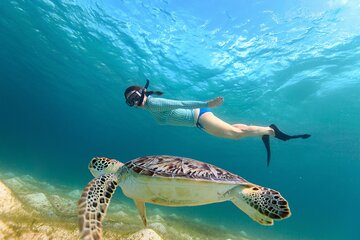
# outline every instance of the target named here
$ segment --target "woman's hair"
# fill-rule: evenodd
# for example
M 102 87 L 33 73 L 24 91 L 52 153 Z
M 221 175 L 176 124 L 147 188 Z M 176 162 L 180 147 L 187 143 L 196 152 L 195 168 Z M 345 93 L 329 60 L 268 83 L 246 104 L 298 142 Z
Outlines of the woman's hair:
M 140 92 L 143 88 L 144 87 L 136 86 L 131 86 L 127 88 L 124 93 L 124 95 L 125 99 L 130 92 L 136 90 L 134 91 L 138 91 Z M 163 94 L 163 92 L 159 91 L 146 91 L 146 96 L 148 96 L 154 94 L 159 96 Z

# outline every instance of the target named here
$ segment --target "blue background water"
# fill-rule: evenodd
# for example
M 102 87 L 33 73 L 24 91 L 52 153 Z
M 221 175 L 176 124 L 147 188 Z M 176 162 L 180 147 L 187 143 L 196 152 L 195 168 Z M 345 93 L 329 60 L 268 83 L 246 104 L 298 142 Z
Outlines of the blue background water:
M 209 162 L 238 174 L 252 182 L 280 190 L 289 202 L 293 213 L 292 217 L 269 228 L 258 225 L 229 203 L 217 204 L 194 208 L 168 209 L 168 211 L 200 218 L 215 224 L 244 229 L 252 236 L 264 239 L 360 239 L 358 204 L 360 200 L 359 186 L 360 154 L 360 5 L 359 1 L 231 1 L 173 1 L 108 0 L 98 1 L 66 0 L 62 1 L 41 0 L 28 1 L 0 1 L 0 168 L 9 171 L 25 172 L 44 180 L 81 188 L 92 178 L 87 169 L 88 161 L 94 156 L 107 156 L 126 161 L 142 155 L 163 154 L 186 156 Z M 288 132 L 295 133 L 310 132 L 313 138 L 286 142 L 272 141 L 273 158 L 269 169 L 265 164 L 265 151 L 259 138 L 251 138 L 235 141 L 215 138 L 196 129 L 157 125 L 148 113 L 127 107 L 123 98 L 123 89 L 132 84 L 143 85 L 146 78 L 151 80 L 151 89 L 164 91 L 169 99 L 207 100 L 219 96 L 226 98 L 224 104 L 213 111 L 228 122 L 264 125 L 275 123 Z M 125 201 L 119 192 L 118 197 Z

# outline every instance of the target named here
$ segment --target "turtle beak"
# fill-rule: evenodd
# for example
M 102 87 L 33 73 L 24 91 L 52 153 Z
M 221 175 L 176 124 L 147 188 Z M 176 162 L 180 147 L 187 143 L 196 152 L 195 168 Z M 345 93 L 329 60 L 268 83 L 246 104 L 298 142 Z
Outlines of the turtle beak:
M 92 159 L 89 163 L 88 168 L 89 170 L 94 167 L 95 163 L 98 161 L 98 157 L 96 157 L 92 158 Z
M 91 173 L 94 177 L 98 177 L 99 176 L 103 174 L 95 168 L 97 164 L 96 163 L 101 160 L 101 157 L 93 157 L 88 166 L 88 168 Z

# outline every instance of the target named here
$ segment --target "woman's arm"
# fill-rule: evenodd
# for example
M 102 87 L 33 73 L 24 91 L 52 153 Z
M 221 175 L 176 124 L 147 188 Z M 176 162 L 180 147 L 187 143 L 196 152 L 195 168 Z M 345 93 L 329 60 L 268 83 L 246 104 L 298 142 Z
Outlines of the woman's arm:
M 201 108 L 209 107 L 208 102 L 202 101 L 183 101 L 175 100 L 160 98 L 154 98 L 152 97 L 147 99 L 147 104 L 149 108 L 153 111 L 167 111 L 180 108 L 184 109 L 188 109 Z

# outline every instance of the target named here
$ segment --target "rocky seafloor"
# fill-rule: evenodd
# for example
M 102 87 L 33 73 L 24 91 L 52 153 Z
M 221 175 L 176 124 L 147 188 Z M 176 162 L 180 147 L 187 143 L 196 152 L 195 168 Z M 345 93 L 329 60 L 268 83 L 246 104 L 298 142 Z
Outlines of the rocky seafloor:
M 29 175 L 17 176 L 11 173 L 0 173 L 0 239 L 34 239 L 38 240 L 47 239 L 78 239 L 79 235 L 77 223 L 77 202 L 81 193 L 81 189 L 69 189 L 63 186 L 57 186 L 51 185 L 45 182 L 41 182 Z M 221 227 L 206 224 L 198 220 L 187 218 L 173 214 L 168 215 L 156 208 L 152 210 L 148 217 L 148 228 L 144 228 L 135 206 L 113 200 L 110 205 L 108 213 L 103 223 L 104 239 L 129 240 L 203 240 L 246 240 L 250 239 L 244 231 L 232 232 Z

